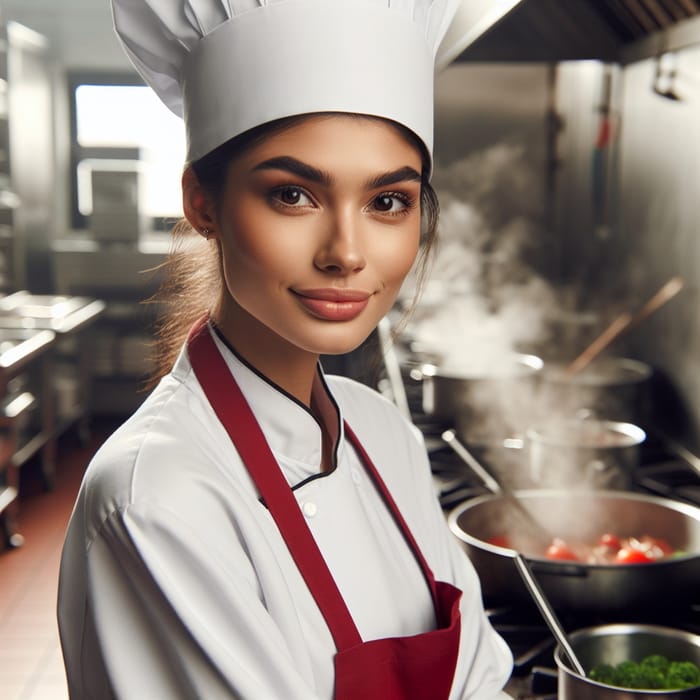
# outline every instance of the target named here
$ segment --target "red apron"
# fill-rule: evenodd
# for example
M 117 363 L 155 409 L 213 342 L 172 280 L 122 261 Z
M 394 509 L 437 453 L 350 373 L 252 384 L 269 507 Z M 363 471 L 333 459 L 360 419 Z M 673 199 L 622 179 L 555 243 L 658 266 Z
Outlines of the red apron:
M 379 639 L 363 642 L 292 492 L 269 448 L 259 425 L 215 344 L 206 325 L 206 318 L 193 327 L 188 340 L 188 352 L 193 369 L 212 407 L 228 433 L 258 489 L 329 628 L 337 649 L 335 660 L 335 700 L 447 700 L 452 684 L 460 640 L 460 590 L 447 583 L 436 581 L 397 507 L 371 461 L 346 422 L 345 433 L 360 457 L 420 565 L 432 593 L 438 629 L 407 637 Z

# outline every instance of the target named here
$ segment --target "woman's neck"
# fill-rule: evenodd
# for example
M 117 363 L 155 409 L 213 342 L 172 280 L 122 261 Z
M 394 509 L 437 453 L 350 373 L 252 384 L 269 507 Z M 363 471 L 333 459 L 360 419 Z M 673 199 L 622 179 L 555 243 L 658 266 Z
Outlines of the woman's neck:
M 229 343 L 244 360 L 267 378 L 304 405 L 312 409 L 312 391 L 319 358 L 317 354 L 307 352 L 289 343 L 283 338 L 273 333 L 265 326 L 257 322 L 244 311 L 238 307 L 233 309 L 218 310 L 211 316 L 219 330 Z M 246 318 L 244 323 L 239 323 L 243 314 Z
M 233 313 L 214 313 L 211 318 L 228 343 L 245 361 L 268 379 L 308 408 L 315 417 L 321 429 L 322 448 L 320 470 L 327 471 L 333 467 L 333 455 L 339 432 L 337 416 L 332 403 L 324 392 L 321 379 L 317 371 L 319 356 L 299 349 L 272 332 L 262 324 L 252 323 L 249 315 L 243 324 L 236 323 L 237 311 Z

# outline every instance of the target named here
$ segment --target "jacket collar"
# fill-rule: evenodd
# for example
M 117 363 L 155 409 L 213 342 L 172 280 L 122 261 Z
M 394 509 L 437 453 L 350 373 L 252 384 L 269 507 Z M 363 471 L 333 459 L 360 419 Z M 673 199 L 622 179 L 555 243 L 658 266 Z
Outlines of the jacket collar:
M 285 473 L 289 482 L 294 485 L 310 477 L 319 475 L 322 450 L 322 431 L 318 421 L 308 408 L 257 371 L 235 352 L 209 324 L 208 329 L 217 347 L 253 412 L 267 440 L 270 449 Z M 312 391 L 313 400 L 328 428 L 335 445 L 334 460 L 336 465 L 340 447 L 343 443 L 343 423 L 340 408 L 331 393 L 319 364 Z M 175 369 L 176 373 L 190 367 L 187 352 L 182 352 Z M 184 362 L 186 367 L 179 367 Z

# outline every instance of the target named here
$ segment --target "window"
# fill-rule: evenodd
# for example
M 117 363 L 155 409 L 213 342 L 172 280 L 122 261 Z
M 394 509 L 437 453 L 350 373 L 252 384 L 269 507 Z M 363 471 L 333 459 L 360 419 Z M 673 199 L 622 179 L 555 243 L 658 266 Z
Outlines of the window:
M 164 228 L 167 222 L 181 217 L 181 197 L 180 180 L 185 158 L 185 136 L 183 123 L 162 104 L 153 91 L 130 76 L 114 75 L 86 76 L 71 76 L 70 80 L 72 116 L 73 228 L 86 228 L 93 208 L 92 184 L 94 169 L 118 169 L 120 160 L 126 170 L 136 165 L 139 173 L 138 207 L 152 229 Z

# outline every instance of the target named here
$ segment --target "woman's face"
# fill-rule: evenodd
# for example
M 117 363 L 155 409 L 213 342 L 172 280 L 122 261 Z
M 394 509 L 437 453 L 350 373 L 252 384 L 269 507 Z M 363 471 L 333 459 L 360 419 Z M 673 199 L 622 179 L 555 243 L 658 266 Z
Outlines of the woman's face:
M 343 115 L 318 115 L 266 138 L 231 163 L 216 222 L 222 255 L 226 289 L 216 318 L 238 350 L 253 360 L 257 351 L 268 353 L 298 349 L 315 355 L 345 353 L 357 347 L 390 309 L 418 251 L 420 233 L 421 159 L 419 151 L 389 123 L 376 119 Z

